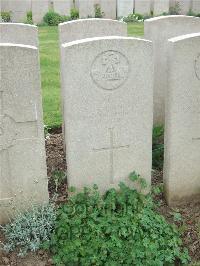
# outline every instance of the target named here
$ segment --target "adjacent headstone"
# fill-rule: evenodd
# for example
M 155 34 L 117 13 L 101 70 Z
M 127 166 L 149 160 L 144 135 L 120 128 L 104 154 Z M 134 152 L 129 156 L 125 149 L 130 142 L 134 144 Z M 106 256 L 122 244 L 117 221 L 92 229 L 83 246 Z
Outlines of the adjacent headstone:
M 154 0 L 154 16 L 163 14 L 164 13 L 168 13 L 169 11 L 169 0 Z
M 18 1 L 10 0 L 1 0 L 2 2 L 2 11 L 11 12 L 11 18 L 12 22 L 25 22 L 27 18 L 27 12 L 31 11 L 31 0 L 16 0 Z
M 198 0 L 193 0 L 193 7 L 192 8 L 193 12 L 197 13 L 195 14 L 200 14 L 200 1 Z
M 186 15 L 189 11 L 190 10 L 192 9 L 192 0 L 177 0 L 179 1 L 175 1 L 176 4 L 177 2 L 179 7 L 180 13 L 180 14 L 184 14 Z
M 68 168 L 68 180 L 69 186 L 74 186 L 80 188 L 97 184 L 102 192 L 111 187 L 116 187 L 121 180 L 129 184 L 128 175 L 134 170 L 142 175 L 150 185 L 151 175 L 152 101 L 153 64 L 152 66 L 152 46 L 151 42 L 144 40 L 132 38 L 118 37 L 112 37 L 103 37 L 87 39 L 64 44 L 62 47 L 63 61 L 62 70 L 64 83 L 65 129 L 65 138 L 67 146 L 66 151 L 66 156 Z
M 117 3 L 117 17 L 125 17 L 133 13 L 133 0 L 118 0 Z
M 35 203 L 42 203 L 48 201 L 48 192 L 46 166 L 45 150 L 44 135 L 42 117 L 42 110 L 40 84 L 38 49 L 33 46 L 29 46 L 9 44 L 0 44 L 0 58 L 1 62 L 0 67 L 1 76 L 0 97 L 0 223 L 4 223 L 8 221 L 8 217 L 12 217 L 15 213 L 15 209 L 22 210 L 30 207 Z
M 123 22 L 115 21 L 117 20 L 105 19 L 83 19 L 85 20 L 80 20 L 72 21 L 60 24 L 59 25 L 59 32 L 60 48 L 63 43 L 65 43 L 86 38 L 96 37 L 109 36 L 127 36 L 127 24 Z M 63 88 L 62 87 L 63 82 L 61 81 L 62 100 L 64 100 Z M 61 63 L 61 67 L 62 69 L 62 65 L 63 57 L 61 54 L 60 59 Z M 64 118 L 64 107 L 62 103 L 62 108 L 63 116 Z M 64 132 L 64 121 L 63 119 L 63 134 Z M 61 73 L 61 80 L 62 78 L 62 71 Z M 65 145 L 65 140 L 64 142 L 64 147 Z
M 38 31 L 36 26 L 32 25 L 25 24 L 19 23 L 0 23 L 0 43 L 12 43 L 19 44 L 30 45 L 38 47 Z
M 79 17 L 82 18 L 95 17 L 95 0 L 89 0 L 91 1 L 85 0 L 79 0 Z
M 145 15 L 149 15 L 151 12 L 152 9 L 153 11 L 153 1 L 151 0 L 135 0 L 135 13 L 137 13 Z
M 166 96 L 165 141 L 165 153 L 164 176 L 164 180 L 167 200 L 170 205 L 180 204 L 191 199 L 200 200 L 200 116 L 200 96 L 199 92 L 200 84 L 200 33 L 173 38 L 169 40 L 169 52 L 168 56 L 169 60 L 168 84 L 168 88 Z
M 44 15 L 49 11 L 49 0 L 36 0 L 32 1 L 32 10 L 33 22 L 36 24 L 41 23 L 43 20 Z
M 70 11 L 72 7 L 72 0 L 55 0 L 53 1 L 54 7 L 54 11 L 59 14 L 61 15 L 70 16 Z
M 115 0 L 108 0 L 110 1 L 105 0 L 101 0 L 100 2 L 101 10 L 103 13 L 103 17 L 105 18 L 112 19 L 116 19 L 117 15 L 117 1 Z
M 154 79 L 154 125 L 159 124 L 164 124 L 165 97 L 165 93 L 167 86 L 167 49 L 168 39 L 174 37 L 184 34 L 199 32 L 200 30 L 200 18 L 191 17 L 189 16 L 180 15 L 176 16 L 166 16 L 156 17 L 145 21 L 144 26 L 145 38 L 153 41 L 154 51 L 154 74 L 155 72 Z

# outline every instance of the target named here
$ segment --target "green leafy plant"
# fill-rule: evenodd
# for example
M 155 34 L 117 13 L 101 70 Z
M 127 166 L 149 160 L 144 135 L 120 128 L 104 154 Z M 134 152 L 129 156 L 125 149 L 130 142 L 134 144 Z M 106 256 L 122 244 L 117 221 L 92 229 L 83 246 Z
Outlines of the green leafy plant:
M 65 172 L 56 170 L 52 173 L 52 177 L 51 177 L 53 181 L 55 188 L 55 192 L 57 192 L 59 187 L 64 183 L 66 183 L 66 181 L 67 177 Z
M 164 156 L 164 127 L 162 126 L 156 126 L 158 127 L 154 127 L 153 132 L 153 137 L 152 154 L 152 161 L 153 169 L 162 170 L 163 166 Z
M 28 11 L 26 17 L 26 19 L 25 23 L 29 24 L 33 24 L 32 11 Z
M 23 256 L 29 251 L 34 251 L 38 250 L 41 246 L 43 242 L 49 240 L 52 231 L 54 227 L 56 217 L 55 206 L 52 202 L 41 207 L 33 205 L 31 210 L 26 211 L 23 213 L 19 213 L 14 220 L 10 223 L 4 226 L 0 226 L 0 227 L 4 234 L 6 239 L 6 243 L 1 248 L 8 252 L 12 251 L 17 250 L 19 256 Z
M 55 12 L 51 10 L 50 11 L 46 13 L 43 19 L 43 20 L 47 25 L 52 26 L 56 26 L 60 23 L 71 20 L 72 19 L 68 16 L 62 16 Z
M 128 16 L 123 18 L 123 21 L 127 23 L 132 22 L 139 22 L 144 21 L 144 16 L 140 14 L 135 13 L 128 15 Z
M 51 250 L 53 254 L 53 260 L 56 265 L 117 265 L 149 265 L 151 266 L 168 265 L 178 260 L 182 263 L 187 263 L 189 259 L 187 250 L 182 248 L 182 243 L 179 232 L 175 226 L 167 223 L 164 217 L 159 214 L 155 211 L 154 204 L 150 193 L 145 195 L 139 192 L 134 187 L 131 189 L 123 183 L 119 183 L 119 190 L 113 189 L 108 190 L 104 195 L 100 194 L 96 185 L 91 189 L 86 188 L 81 192 L 77 194 L 71 192 L 68 202 L 60 206 L 57 212 L 57 217 L 54 231 L 50 240 L 45 243 L 44 247 Z M 131 173 L 130 178 L 138 188 L 140 183 L 141 190 L 146 189 L 146 184 L 140 176 L 135 173 Z
M 3 22 L 11 22 L 11 12 L 1 12 L 1 17 Z
M 72 20 L 75 20 L 79 18 L 79 13 L 78 9 L 76 9 L 75 7 L 71 9 L 70 14 Z
M 98 4 L 96 4 L 95 7 L 95 18 L 102 18 L 104 14 L 101 10 L 101 6 Z

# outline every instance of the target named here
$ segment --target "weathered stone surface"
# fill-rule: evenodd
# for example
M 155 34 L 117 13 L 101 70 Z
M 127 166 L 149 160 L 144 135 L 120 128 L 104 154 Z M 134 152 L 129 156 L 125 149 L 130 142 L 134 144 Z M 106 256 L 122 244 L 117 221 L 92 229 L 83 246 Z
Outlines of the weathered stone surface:
M 30 207 L 34 203 L 42 203 L 48 200 L 48 196 L 47 179 L 43 127 L 39 68 L 38 49 L 33 46 L 29 46 L 9 44 L 0 44 L 1 76 L 0 97 L 0 223 L 8 222 L 8 216 L 13 217 L 15 208 L 21 210 Z
M 36 0 L 32 1 L 32 10 L 33 22 L 36 24 L 41 23 L 43 20 L 44 15 L 49 11 L 49 0 Z
M 19 44 L 30 45 L 38 47 L 38 31 L 36 26 L 32 25 L 25 24 L 19 23 L 0 23 L 0 43 L 12 43 Z
M 198 0 L 193 0 L 192 7 L 193 12 L 200 14 L 200 1 Z
M 187 16 L 182 16 L 163 16 L 150 19 L 145 21 L 144 26 L 145 38 L 153 41 L 154 51 L 154 74 L 155 72 L 154 79 L 154 124 L 164 124 L 164 113 L 165 97 L 164 97 L 167 86 L 167 44 L 168 44 L 167 40 L 170 38 L 185 34 L 199 32 L 200 28 L 200 18 L 198 18 Z
M 60 45 L 66 42 L 69 42 L 82 39 L 94 37 L 113 36 L 127 36 L 127 24 L 123 22 L 115 21 L 117 20 L 105 19 L 92 18 L 90 19 L 86 19 L 80 20 L 82 19 L 67 22 L 59 24 L 59 33 Z
M 125 23 L 114 20 L 108 19 L 96 19 L 92 18 L 94 19 L 86 19 L 67 22 L 65 23 L 59 24 L 59 36 L 60 48 L 63 43 L 65 43 L 82 39 L 94 37 L 111 36 L 127 36 L 127 24 Z M 63 81 L 62 81 L 61 82 L 62 102 L 64 99 L 64 95 L 62 85 L 63 87 Z M 62 67 L 63 57 L 61 53 L 60 52 L 61 64 L 61 69 Z M 62 103 L 62 108 L 63 116 L 64 118 L 64 107 Z M 64 119 L 63 122 L 63 133 L 65 129 L 64 124 Z M 62 80 L 62 71 L 61 72 L 61 80 Z
M 68 168 L 68 180 L 69 186 L 74 186 L 80 188 L 84 186 L 90 186 L 96 182 L 102 192 L 111 187 L 116 187 L 120 181 L 126 181 L 129 185 L 128 175 L 134 170 L 141 174 L 149 184 L 151 179 L 152 113 L 152 93 L 153 81 L 152 46 L 151 42 L 141 39 L 109 36 L 111 37 L 103 37 L 87 39 L 64 44 L 62 47 L 63 60 L 62 73 L 64 83 L 63 87 L 64 91 L 65 124 L 66 156 Z
M 101 9 L 104 14 L 104 18 L 112 19 L 116 19 L 117 13 L 117 4 L 116 0 L 108 0 L 110 1 L 105 0 L 101 0 L 100 3 Z
M 150 11 L 153 10 L 153 1 L 151 0 L 135 0 L 135 13 L 143 14 L 146 15 L 144 14 L 148 15 L 152 12 Z
M 200 115 L 200 96 L 199 92 L 200 84 L 200 33 L 173 38 L 169 40 L 168 69 L 168 88 L 166 96 L 165 150 L 164 180 L 167 199 L 168 203 L 171 205 L 179 204 L 184 202 L 184 200 L 193 199 L 200 200 Z
M 85 0 L 79 0 L 79 17 L 82 18 L 94 17 L 95 15 L 95 0 L 89 0 L 91 1 Z
M 53 4 L 54 10 L 55 12 L 61 15 L 70 16 L 70 11 L 72 7 L 72 0 L 53 0 Z
M 154 16 L 156 15 L 160 15 L 165 12 L 168 13 L 169 11 L 169 0 L 157 0 L 155 1 L 154 2 Z
M 133 13 L 133 0 L 117 0 L 117 17 L 124 17 L 128 16 L 128 15 Z
M 11 13 L 11 18 L 12 22 L 26 22 L 27 12 L 31 11 L 31 0 L 1 0 L 2 2 L 2 11 L 10 11 Z

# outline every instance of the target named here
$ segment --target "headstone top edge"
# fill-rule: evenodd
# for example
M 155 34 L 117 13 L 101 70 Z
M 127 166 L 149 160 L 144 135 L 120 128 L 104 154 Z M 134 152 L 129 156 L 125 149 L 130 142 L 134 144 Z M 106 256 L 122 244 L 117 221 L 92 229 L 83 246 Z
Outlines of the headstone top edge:
M 0 43 L 0 47 L 10 47 L 23 48 L 35 50 L 37 50 L 39 49 L 35 46 L 21 44 L 9 43 Z
M 168 42 L 175 43 L 180 41 L 187 40 L 192 38 L 192 39 L 200 37 L 200 32 L 196 32 L 198 33 L 193 33 L 182 35 L 168 39 Z
M 177 19 L 186 19 L 184 18 L 188 19 L 193 20 L 199 21 L 198 20 L 200 21 L 200 19 L 198 17 L 183 15 L 171 15 L 167 16 L 160 16 L 148 19 L 143 22 L 146 23 L 151 23 L 163 20 L 175 19 L 179 18 Z
M 23 23 L 19 23 L 7 22 L 0 22 L 0 26 L 18 26 L 30 28 L 36 29 L 39 28 L 35 25 L 27 24 Z
M 89 18 L 87 19 L 80 19 L 66 22 L 62 23 L 59 24 L 59 28 L 60 27 L 68 25 L 83 23 L 92 22 L 92 21 L 99 22 L 113 22 L 120 25 L 127 25 L 127 23 L 120 21 L 111 19 L 99 18 Z
M 140 38 L 131 37 L 115 36 L 103 36 L 105 37 L 100 37 L 88 38 L 74 41 L 65 43 L 62 44 L 62 48 L 64 48 L 71 47 L 75 45 L 88 43 L 101 41 L 102 40 L 108 41 L 115 40 L 121 40 L 132 41 L 141 42 L 145 43 L 152 44 L 152 41 Z

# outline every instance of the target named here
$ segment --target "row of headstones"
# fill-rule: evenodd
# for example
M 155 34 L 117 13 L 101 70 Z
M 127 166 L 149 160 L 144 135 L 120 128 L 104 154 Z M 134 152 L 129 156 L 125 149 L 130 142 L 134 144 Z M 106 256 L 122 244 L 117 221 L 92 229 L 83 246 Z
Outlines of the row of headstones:
M 173 16 L 175 17 L 162 17 L 146 21 L 146 26 L 151 34 L 154 46 L 154 54 L 152 41 L 127 37 L 127 25 L 119 21 L 91 19 L 75 21 L 61 24 L 59 28 L 61 55 L 61 68 L 62 100 L 67 167 L 68 185 L 80 188 L 96 183 L 102 191 L 116 186 L 121 180 L 131 185 L 127 176 L 134 170 L 142 175 L 151 184 L 151 157 L 153 114 L 153 89 L 155 90 L 157 76 L 159 76 L 166 94 L 160 103 L 161 107 L 165 102 L 165 155 L 164 182 L 168 203 L 172 205 L 180 203 L 183 199 L 192 198 L 199 199 L 200 193 L 200 134 L 199 112 L 200 106 L 200 32 L 177 37 L 180 34 L 199 32 L 200 26 L 200 19 L 189 17 Z M 0 98 L 0 223 L 7 221 L 7 212 L 12 213 L 14 208 L 26 208 L 34 202 L 43 202 L 48 200 L 48 194 L 43 129 L 40 83 L 40 74 L 38 48 L 37 27 L 28 25 L 0 23 L 1 81 Z M 165 69 L 168 64 L 166 79 Z M 160 67 L 164 72 L 157 72 Z
M 149 14 L 153 12 L 154 15 L 159 15 L 165 12 L 169 12 L 169 7 L 175 7 L 178 2 L 179 10 L 180 14 L 186 14 L 191 10 L 196 13 L 200 13 L 200 0 L 108 0 L 65 0 L 20 0 L 16 1 L 10 0 L 0 0 L 1 11 L 11 11 L 11 16 L 12 22 L 23 22 L 26 18 L 27 12 L 32 11 L 33 19 L 34 23 L 41 23 L 44 15 L 48 12 L 48 10 L 52 9 L 61 15 L 70 15 L 70 10 L 74 7 L 78 8 L 79 12 L 80 18 L 95 17 L 95 6 L 98 4 L 101 8 L 104 18 L 110 18 L 115 19 L 116 17 L 127 16 L 133 12 L 143 14 Z

